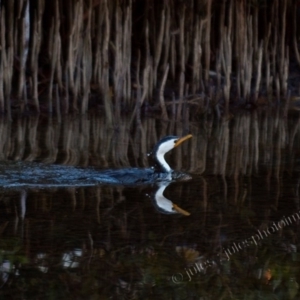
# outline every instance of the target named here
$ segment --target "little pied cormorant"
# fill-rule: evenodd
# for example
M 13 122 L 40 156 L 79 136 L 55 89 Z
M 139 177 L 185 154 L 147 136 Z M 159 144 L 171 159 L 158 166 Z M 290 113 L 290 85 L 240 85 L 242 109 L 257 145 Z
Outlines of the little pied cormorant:
M 168 163 L 166 161 L 164 156 L 168 152 L 178 146 L 182 143 L 193 136 L 189 134 L 183 137 L 173 136 L 167 136 L 161 139 L 155 146 L 151 154 L 155 162 L 155 166 L 151 168 L 141 169 L 143 168 L 129 168 L 114 170 L 105 170 L 100 172 L 98 180 L 103 183 L 114 184 L 129 185 L 148 184 L 157 182 L 162 181 L 185 180 L 191 179 L 191 177 L 184 173 L 172 170 Z

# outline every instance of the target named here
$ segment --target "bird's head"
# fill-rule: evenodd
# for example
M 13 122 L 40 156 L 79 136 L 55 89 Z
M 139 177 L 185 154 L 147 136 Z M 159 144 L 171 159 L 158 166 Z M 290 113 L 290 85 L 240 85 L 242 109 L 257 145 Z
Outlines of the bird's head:
M 164 158 L 164 155 L 171 150 L 178 146 L 182 143 L 188 139 L 192 137 L 192 136 L 193 135 L 189 134 L 187 135 L 182 137 L 174 136 L 167 136 L 161 139 L 155 146 L 152 152 L 152 154 L 157 163 L 158 163 L 165 173 L 166 172 L 170 172 L 171 170 L 170 166 L 167 164 Z

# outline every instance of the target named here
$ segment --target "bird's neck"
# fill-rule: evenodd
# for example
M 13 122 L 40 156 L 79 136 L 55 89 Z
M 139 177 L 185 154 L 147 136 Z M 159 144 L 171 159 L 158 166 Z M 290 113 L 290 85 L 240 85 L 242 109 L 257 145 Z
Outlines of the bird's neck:
M 168 163 L 166 161 L 164 157 L 164 154 L 158 152 L 157 154 L 156 152 L 155 158 L 158 165 L 162 172 L 167 173 L 173 172 L 172 171 L 172 170 Z

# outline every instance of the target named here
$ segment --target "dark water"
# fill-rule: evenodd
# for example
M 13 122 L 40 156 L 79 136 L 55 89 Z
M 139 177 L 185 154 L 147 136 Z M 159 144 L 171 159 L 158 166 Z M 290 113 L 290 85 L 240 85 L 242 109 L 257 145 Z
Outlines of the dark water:
M 262 112 L 242 115 L 228 120 L 218 120 L 205 116 L 200 120 L 188 123 L 163 122 L 153 119 L 144 120 L 140 129 L 131 126 L 125 119 L 114 125 L 97 116 L 66 118 L 60 122 L 54 119 L 32 118 L 15 119 L 12 123 L 0 119 L 0 259 L 0 299 L 236 299 L 299 299 L 299 224 L 300 216 L 299 187 L 300 139 L 298 114 L 286 119 L 277 114 Z M 182 135 L 191 131 L 193 138 L 171 153 L 167 158 L 173 168 L 191 173 L 193 179 L 187 182 L 131 187 L 96 184 L 88 180 L 83 170 L 93 173 L 97 168 L 149 167 L 147 154 L 159 138 L 171 134 Z M 58 175 L 50 179 L 38 172 L 35 164 Z M 179 212 L 166 209 L 176 204 Z M 163 209 L 158 204 L 157 199 L 164 201 Z M 34 183 L 31 187 L 23 182 Z

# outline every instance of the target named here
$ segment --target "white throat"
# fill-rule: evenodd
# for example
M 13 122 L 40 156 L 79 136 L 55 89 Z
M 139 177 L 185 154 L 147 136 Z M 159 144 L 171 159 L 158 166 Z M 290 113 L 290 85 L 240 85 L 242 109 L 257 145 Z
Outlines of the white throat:
M 156 157 L 157 161 L 165 171 L 166 172 L 171 173 L 172 171 L 171 167 L 169 165 L 164 158 L 165 154 L 174 148 L 174 142 L 176 141 L 175 137 L 174 139 L 171 139 L 161 144 L 158 148 L 156 153 Z
M 157 155 L 157 159 L 158 161 L 161 165 L 167 172 L 171 172 L 172 170 L 168 163 L 166 161 L 164 157 L 165 153 L 158 152 Z

